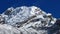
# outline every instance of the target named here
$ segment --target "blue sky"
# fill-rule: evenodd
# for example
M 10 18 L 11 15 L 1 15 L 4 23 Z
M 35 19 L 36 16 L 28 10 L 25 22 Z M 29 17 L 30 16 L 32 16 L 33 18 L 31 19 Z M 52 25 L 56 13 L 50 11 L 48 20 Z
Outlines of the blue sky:
M 35 6 L 39 7 L 43 10 L 48 13 L 52 13 L 53 16 L 57 18 L 60 18 L 60 0 L 0 0 L 0 13 L 3 13 L 6 9 L 10 7 L 14 7 L 15 9 L 15 7 L 24 6 Z

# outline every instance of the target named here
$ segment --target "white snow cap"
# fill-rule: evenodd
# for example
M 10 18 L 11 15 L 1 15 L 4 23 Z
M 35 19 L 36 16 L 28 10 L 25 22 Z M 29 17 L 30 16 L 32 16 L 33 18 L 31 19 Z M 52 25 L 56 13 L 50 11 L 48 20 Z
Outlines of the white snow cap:
M 46 21 L 44 23 L 46 22 L 48 24 L 49 22 L 53 24 L 55 23 L 56 19 L 53 19 L 53 21 L 50 22 L 51 19 L 52 17 L 51 18 L 47 16 L 51 16 L 51 13 L 46 13 L 46 12 L 44 12 L 43 10 L 40 9 L 41 9 L 35 6 L 27 7 L 27 6 L 21 6 L 21 7 L 18 7 L 14 9 L 14 11 L 10 13 L 12 13 L 12 18 L 10 14 L 9 17 L 7 17 L 7 19 L 10 19 L 6 21 L 8 22 L 8 24 L 13 25 L 13 24 L 16 24 L 16 23 L 21 22 L 26 20 L 32 16 L 36 15 L 36 20 L 37 18 L 40 18 L 40 21 Z M 9 8 L 9 10 L 12 8 L 13 9 L 12 7 L 11 8 Z M 21 9 L 23 9 L 21 10 Z M 15 14 L 15 13 L 17 13 Z M 7 16 L 8 16 L 8 15 Z M 44 16 L 45 16 L 45 17 Z M 6 17 L 5 17 L 6 18 Z M 11 18 L 10 17 L 11 17 Z M 54 17 L 53 18 L 54 18 Z M 47 22 L 48 22 L 48 23 Z

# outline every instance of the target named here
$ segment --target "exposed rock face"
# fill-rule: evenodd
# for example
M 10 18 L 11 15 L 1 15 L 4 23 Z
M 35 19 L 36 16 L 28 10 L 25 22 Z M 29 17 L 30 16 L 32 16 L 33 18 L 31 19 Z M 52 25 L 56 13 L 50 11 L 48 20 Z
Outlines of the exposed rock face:
M 3 13 L 0 15 L 0 23 L 1 27 L 0 25 L 0 31 L 1 33 L 0 34 L 55 34 L 59 33 L 60 28 L 60 24 L 59 26 L 60 23 L 59 20 L 55 18 L 49 13 L 44 12 L 44 11 L 37 7 L 33 6 L 29 7 L 23 6 L 22 7 L 12 8 L 14 7 L 9 8 Z

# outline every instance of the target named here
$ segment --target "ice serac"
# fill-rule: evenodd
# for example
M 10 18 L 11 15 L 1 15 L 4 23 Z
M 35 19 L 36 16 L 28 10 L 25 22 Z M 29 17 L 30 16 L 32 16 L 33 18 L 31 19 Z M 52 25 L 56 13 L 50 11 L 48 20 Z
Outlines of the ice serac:
M 2 25 L 0 26 L 0 30 L 2 32 L 1 34 L 4 34 L 4 31 L 6 34 L 56 34 L 59 33 L 59 30 L 60 30 L 59 26 L 60 27 L 58 19 L 54 18 L 51 13 L 47 13 L 40 9 L 41 9 L 35 6 L 27 7 L 27 6 L 21 6 L 21 7 L 13 8 L 13 7 L 9 8 L 7 10 L 0 15 L 0 24 Z M 58 24 L 58 25 L 57 24 Z M 54 31 L 55 30 L 55 31 Z M 5 31 L 6 31 L 6 32 Z

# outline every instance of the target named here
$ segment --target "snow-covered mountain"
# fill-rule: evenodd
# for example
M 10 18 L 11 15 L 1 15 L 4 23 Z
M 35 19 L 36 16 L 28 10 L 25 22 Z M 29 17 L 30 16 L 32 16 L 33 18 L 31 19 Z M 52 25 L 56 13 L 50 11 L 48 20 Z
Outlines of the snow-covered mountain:
M 51 29 L 53 28 L 54 25 L 54 26 L 58 19 L 53 17 L 51 13 L 47 13 L 40 9 L 41 9 L 35 6 L 27 7 L 27 6 L 21 6 L 21 7 L 14 8 L 12 7 L 7 9 L 7 10 L 0 15 L 0 22 L 2 25 L 0 26 L 0 28 L 4 28 L 2 29 L 3 34 L 4 34 L 4 31 L 7 31 L 7 32 L 5 32 L 7 34 L 7 32 L 8 32 L 8 34 L 17 34 L 18 33 L 18 34 L 49 34 L 50 31 L 49 30 L 50 30 L 50 27 Z M 52 34 L 55 34 L 55 32 L 53 33 L 51 32 Z M 12 29 L 14 29 L 13 31 Z M 11 31 L 10 33 L 9 31 Z M 8 29 L 8 30 L 5 29 Z M 51 27 L 53 27 L 51 28 Z M 9 29 L 9 28 L 11 28 Z M 10 30 L 8 31 L 8 30 Z M 18 31 L 20 31 L 18 32 Z M 16 31 L 17 30 L 17 31 Z M 16 33 L 15 32 L 16 32 Z

